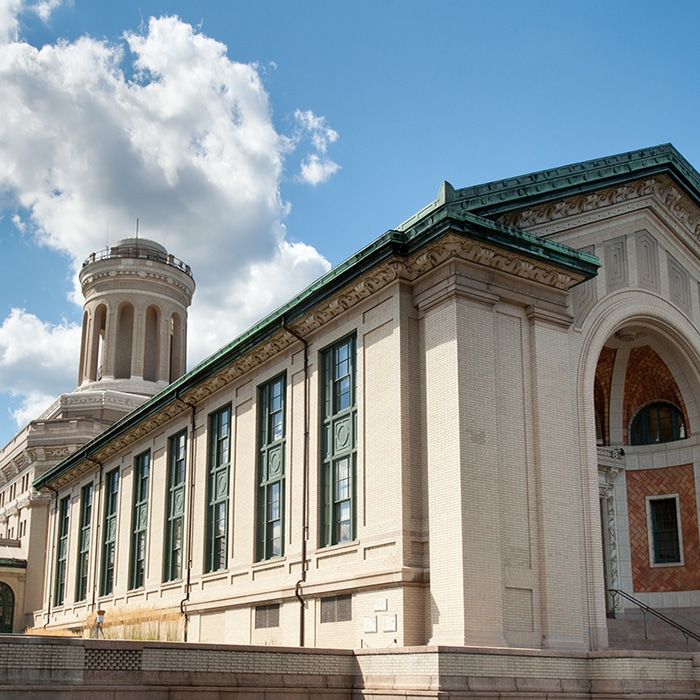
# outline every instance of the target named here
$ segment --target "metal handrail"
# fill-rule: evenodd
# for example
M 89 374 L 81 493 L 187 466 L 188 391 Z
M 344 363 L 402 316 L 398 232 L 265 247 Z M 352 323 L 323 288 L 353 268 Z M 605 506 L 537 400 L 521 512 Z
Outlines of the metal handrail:
M 642 610 L 644 622 L 644 638 L 648 640 L 647 631 L 647 623 L 646 614 L 649 613 L 682 632 L 685 637 L 687 651 L 690 651 L 689 646 L 689 639 L 691 638 L 700 642 L 700 635 L 694 632 L 666 616 L 657 610 L 630 595 L 624 591 L 617 589 L 607 589 L 613 595 L 619 595 L 636 605 Z

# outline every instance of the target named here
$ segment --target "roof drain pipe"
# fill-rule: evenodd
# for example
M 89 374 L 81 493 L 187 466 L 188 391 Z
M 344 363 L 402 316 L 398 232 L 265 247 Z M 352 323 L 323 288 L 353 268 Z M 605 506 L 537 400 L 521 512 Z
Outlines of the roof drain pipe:
M 56 543 L 56 518 L 54 518 L 54 527 L 52 535 L 52 541 L 51 554 L 49 562 L 49 566 L 46 579 L 48 582 L 48 600 L 46 616 L 46 620 L 43 626 L 44 630 L 49 625 L 50 619 L 54 587 L 52 581 L 54 562 Z M 55 498 L 54 515 L 58 510 L 58 491 L 47 484 L 45 487 L 54 493 Z
M 100 519 L 103 485 L 103 474 L 104 466 L 101 462 L 86 456 L 85 460 L 99 466 L 99 480 L 98 501 L 96 505 L 95 512 L 98 514 L 94 541 L 98 543 L 100 542 Z M 99 556 L 94 556 L 92 597 L 91 606 L 94 611 L 96 607 L 96 598 L 98 583 L 98 562 Z
M 304 421 L 302 491 L 302 532 L 301 555 L 301 577 L 295 584 L 295 595 L 300 604 L 299 615 L 299 647 L 305 647 L 305 603 L 301 590 L 302 584 L 306 582 L 307 560 L 308 520 L 308 483 L 309 461 L 309 403 L 308 398 L 309 394 L 308 357 L 308 342 L 296 332 L 287 325 L 283 316 L 282 321 L 283 329 L 302 343 L 304 348 L 303 372 L 304 376 L 304 404 L 303 409 Z
M 179 397 L 176 391 L 176 399 L 191 409 L 191 422 L 189 443 L 191 449 L 188 449 L 189 465 L 190 463 L 188 510 L 187 521 L 186 550 L 186 568 L 185 591 L 184 597 L 180 602 L 179 608 L 184 620 L 183 641 L 187 643 L 188 637 L 189 615 L 187 611 L 186 606 L 190 599 L 191 585 L 192 553 L 193 525 L 193 515 L 195 480 L 195 459 L 196 455 L 195 444 L 195 430 L 196 422 L 195 417 L 196 409 L 195 404 L 192 404 Z

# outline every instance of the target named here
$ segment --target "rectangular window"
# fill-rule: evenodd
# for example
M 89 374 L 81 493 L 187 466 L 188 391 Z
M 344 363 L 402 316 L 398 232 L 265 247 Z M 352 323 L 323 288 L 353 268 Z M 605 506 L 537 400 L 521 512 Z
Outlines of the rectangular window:
M 78 556 L 76 586 L 76 601 L 81 601 L 85 600 L 87 593 L 89 565 L 89 554 L 91 531 L 92 505 L 93 503 L 93 484 L 91 483 L 82 488 L 81 494 L 80 517 L 80 527 L 78 549 Z
M 165 540 L 164 581 L 172 581 L 182 578 L 183 544 L 185 497 L 186 449 L 187 433 L 184 431 L 170 438 L 168 444 L 168 479 L 167 514 Z
M 134 479 L 134 501 L 132 527 L 131 560 L 129 583 L 129 589 L 143 588 L 145 581 L 145 572 L 147 541 L 148 509 L 150 458 L 150 452 L 145 452 L 135 458 Z
M 116 469 L 106 474 L 105 485 L 104 529 L 103 534 L 102 557 L 102 566 L 100 586 L 100 595 L 111 595 L 113 591 L 115 564 L 117 525 L 118 497 L 119 487 L 119 470 Z
M 228 511 L 229 505 L 229 478 L 231 419 L 231 407 L 228 406 L 210 415 L 209 424 L 208 504 L 206 535 L 207 539 L 205 571 L 210 572 L 227 568 Z
M 54 600 L 55 605 L 62 605 L 65 597 L 66 571 L 66 566 L 68 547 L 69 519 L 70 505 L 70 497 L 64 497 L 59 503 L 57 529 L 57 548 L 56 570 Z
M 283 550 L 284 490 L 285 462 L 285 437 L 286 429 L 285 400 L 286 376 L 281 376 L 260 387 L 258 393 L 258 479 L 257 510 L 258 514 L 257 533 L 257 559 L 262 560 L 281 555 Z
M 323 456 L 321 480 L 322 492 L 322 524 L 321 545 L 326 546 L 353 540 L 355 536 L 356 507 L 355 503 L 356 491 L 355 479 L 356 467 L 356 430 L 357 422 L 356 389 L 356 342 L 354 336 L 338 343 L 322 352 L 322 444 Z
M 279 604 L 269 604 L 255 607 L 255 629 L 279 627 L 279 614 L 280 608 Z
M 648 498 L 647 502 L 650 537 L 650 556 L 652 565 L 659 565 L 678 564 L 682 563 L 682 549 L 678 496 L 674 495 L 670 497 L 656 498 Z
M 326 623 L 348 621 L 352 620 L 352 600 L 351 595 L 343 595 L 321 598 L 321 623 Z

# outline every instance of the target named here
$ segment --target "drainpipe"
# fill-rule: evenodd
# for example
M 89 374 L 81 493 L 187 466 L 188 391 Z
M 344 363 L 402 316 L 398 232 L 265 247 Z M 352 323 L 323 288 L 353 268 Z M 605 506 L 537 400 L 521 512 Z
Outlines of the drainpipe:
M 305 645 L 305 603 L 301 590 L 302 584 L 306 582 L 307 550 L 307 542 L 309 534 L 308 519 L 308 494 L 309 460 L 309 403 L 308 398 L 309 394 L 308 357 L 308 342 L 301 336 L 287 325 L 284 317 L 282 321 L 283 329 L 302 343 L 304 348 L 304 362 L 303 366 L 304 378 L 304 405 L 303 409 L 304 421 L 302 489 L 302 532 L 301 555 L 301 578 L 295 583 L 295 595 L 300 604 L 299 613 L 299 632 L 300 636 L 299 643 L 300 648 Z
M 94 611 L 96 605 L 96 599 L 98 580 L 98 568 L 100 533 L 100 523 L 101 505 L 103 486 L 103 475 L 104 465 L 100 462 L 86 456 L 86 460 L 99 466 L 99 481 L 98 500 L 96 506 L 97 520 L 95 541 L 98 549 L 94 558 L 92 597 L 91 606 Z
M 191 422 L 188 453 L 190 472 L 189 477 L 190 491 L 188 500 L 187 515 L 186 552 L 185 596 L 180 602 L 179 609 L 184 618 L 184 642 L 188 642 L 188 633 L 189 617 L 186 607 L 190 599 L 191 585 L 192 552 L 193 530 L 193 516 L 195 481 L 196 450 L 195 433 L 196 421 L 195 414 L 196 410 L 195 405 L 184 400 L 176 394 L 176 399 L 191 409 Z
M 54 558 L 55 554 L 56 540 L 55 533 L 56 535 L 56 521 L 54 517 L 54 526 L 52 536 L 52 544 L 48 570 L 44 576 L 48 575 L 49 589 L 48 602 L 46 616 L 46 620 L 43 626 L 44 630 L 48 626 L 50 619 L 54 586 L 52 585 Z M 55 497 L 54 514 L 57 512 L 58 506 L 58 491 L 50 486 L 46 485 L 46 488 L 53 492 Z

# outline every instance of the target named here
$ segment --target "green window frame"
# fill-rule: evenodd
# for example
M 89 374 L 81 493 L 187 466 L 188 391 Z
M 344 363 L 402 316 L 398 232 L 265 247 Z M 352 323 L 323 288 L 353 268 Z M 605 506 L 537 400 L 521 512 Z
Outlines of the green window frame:
M 231 426 L 231 406 L 229 405 L 209 415 L 209 441 L 208 470 L 206 542 L 206 551 L 205 572 L 212 572 L 227 568 L 229 497 Z
M 135 457 L 134 468 L 134 490 L 130 571 L 129 580 L 129 589 L 133 590 L 144 586 L 145 578 L 147 545 L 148 511 L 150 465 L 151 456 L 149 450 Z
M 258 392 L 258 465 L 257 522 L 257 560 L 263 560 L 282 555 L 284 551 L 285 471 L 286 403 L 286 375 L 280 375 L 260 387 Z
M 91 483 L 84 486 L 81 491 L 80 522 L 76 584 L 76 601 L 81 601 L 85 600 L 87 594 L 89 565 L 89 557 L 93 499 L 93 484 Z
M 354 540 L 356 536 L 356 464 L 357 442 L 356 339 L 354 334 L 321 351 L 322 392 L 321 401 L 322 406 L 321 523 L 321 546 L 328 546 Z
M 682 564 L 682 548 L 680 532 L 678 495 L 664 497 L 648 498 L 651 540 L 652 565 Z
M 679 440 L 687 437 L 685 418 L 682 411 L 672 403 L 663 401 L 657 401 L 644 406 L 635 414 L 630 427 L 630 445 L 643 445 L 661 443 Z
M 177 580 L 182 577 L 185 502 L 187 434 L 185 430 L 175 435 L 170 437 L 168 443 L 168 464 L 167 505 L 165 543 L 164 569 L 163 582 Z
M 100 595 L 105 596 L 113 593 L 116 554 L 117 522 L 119 491 L 119 468 L 107 473 L 105 479 L 105 493 L 104 522 L 102 552 L 102 563 L 100 583 Z
M 66 569 L 68 549 L 70 505 L 70 497 L 68 496 L 60 500 L 58 510 L 57 533 L 57 544 L 56 549 L 57 555 L 54 594 L 54 601 L 55 605 L 62 605 L 65 599 L 66 577 Z

